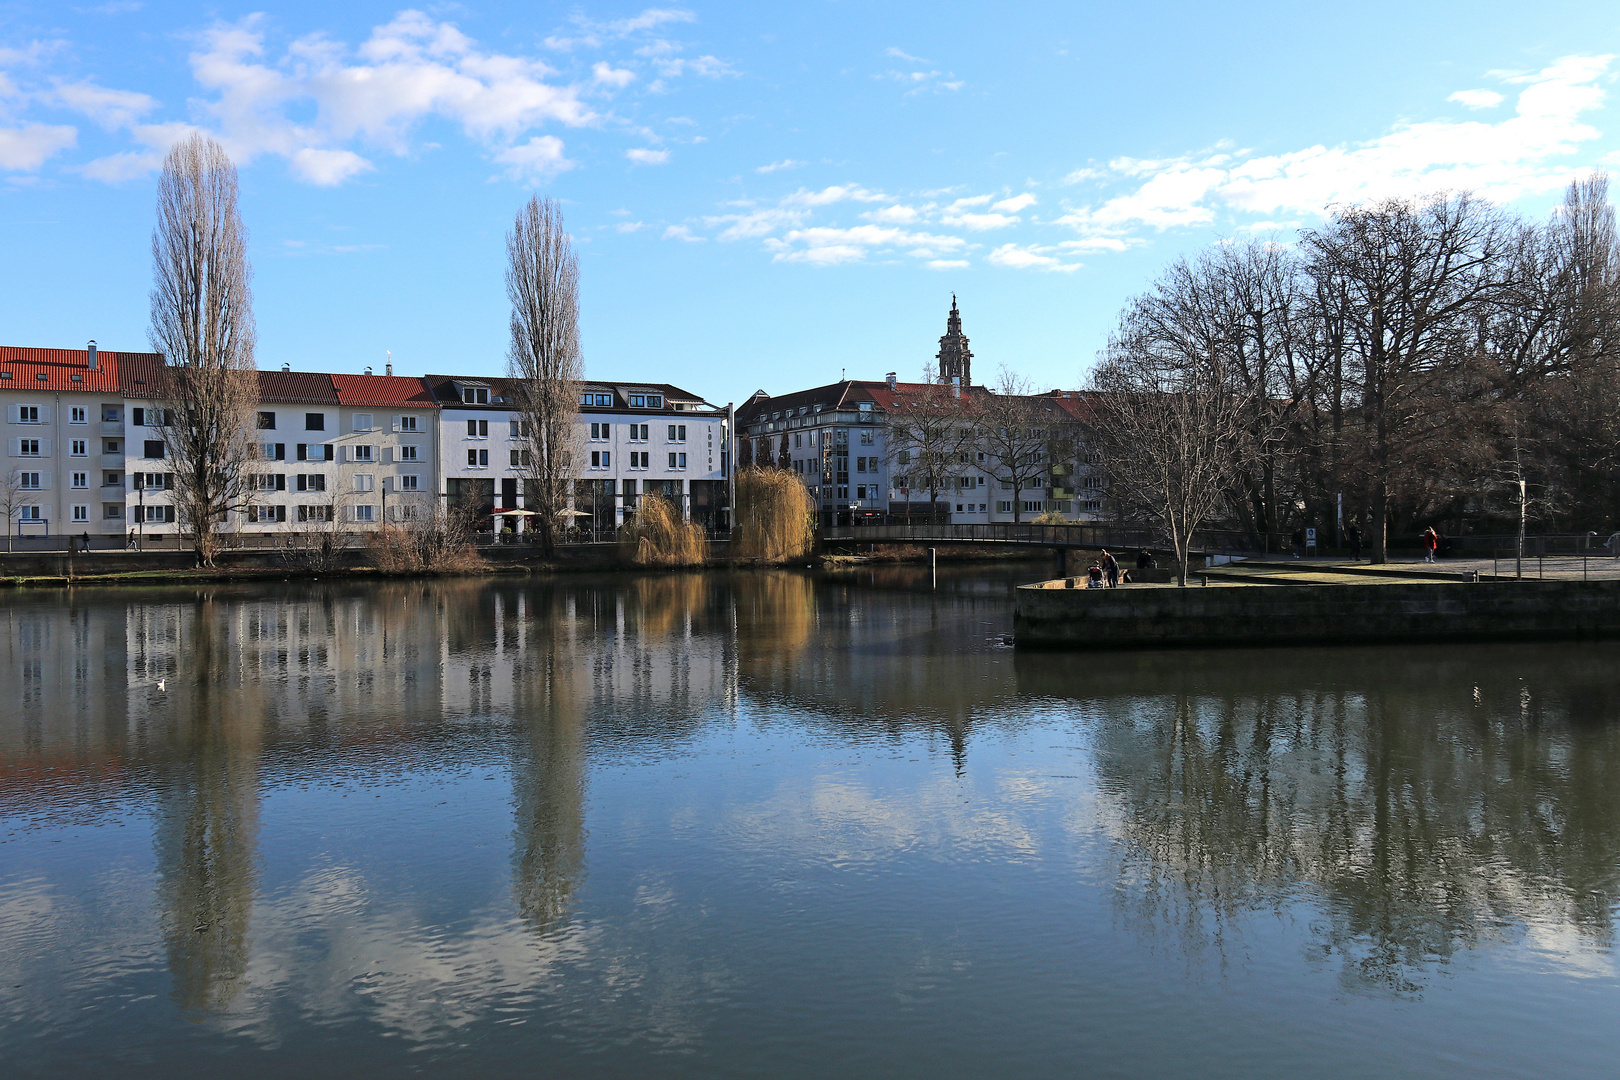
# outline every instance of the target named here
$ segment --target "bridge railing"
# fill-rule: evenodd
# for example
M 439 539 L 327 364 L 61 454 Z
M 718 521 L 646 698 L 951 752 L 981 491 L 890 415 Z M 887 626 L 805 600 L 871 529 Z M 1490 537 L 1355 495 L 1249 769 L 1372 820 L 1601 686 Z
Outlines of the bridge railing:
M 962 524 L 940 523 L 889 524 L 824 527 L 822 540 L 885 543 L 974 542 L 993 544 L 1013 544 L 1036 547 L 1100 548 L 1169 550 L 1169 540 L 1161 530 L 1150 526 L 1070 524 L 994 523 Z M 1264 549 L 1264 542 L 1257 543 L 1251 534 L 1228 530 L 1200 530 L 1193 538 L 1195 551 L 1251 552 Z

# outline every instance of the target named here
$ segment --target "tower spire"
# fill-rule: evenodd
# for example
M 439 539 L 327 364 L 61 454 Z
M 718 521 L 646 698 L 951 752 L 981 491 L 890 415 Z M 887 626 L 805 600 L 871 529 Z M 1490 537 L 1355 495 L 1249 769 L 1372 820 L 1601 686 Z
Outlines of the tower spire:
M 936 355 L 939 381 L 949 383 L 954 382 L 964 388 L 971 385 L 971 365 L 972 355 L 968 339 L 962 332 L 961 319 L 956 296 L 953 291 L 951 308 L 947 320 L 947 333 L 941 337 L 939 351 Z

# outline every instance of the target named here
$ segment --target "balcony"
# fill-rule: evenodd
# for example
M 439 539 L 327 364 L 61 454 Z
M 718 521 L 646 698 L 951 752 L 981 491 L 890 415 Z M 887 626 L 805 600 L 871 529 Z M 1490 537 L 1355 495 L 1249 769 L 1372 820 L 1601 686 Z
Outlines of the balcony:
M 114 454 L 106 453 L 100 454 L 100 464 L 103 469 L 115 469 L 122 470 L 125 465 L 125 455 L 121 453 Z
M 116 421 L 106 421 L 104 420 L 100 422 L 100 434 L 104 436 L 122 436 L 125 432 L 125 425 L 122 420 Z

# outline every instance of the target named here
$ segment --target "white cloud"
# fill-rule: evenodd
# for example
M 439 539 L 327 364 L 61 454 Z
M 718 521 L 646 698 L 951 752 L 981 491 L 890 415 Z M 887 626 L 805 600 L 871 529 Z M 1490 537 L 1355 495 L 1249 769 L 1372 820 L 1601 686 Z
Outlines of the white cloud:
M 766 247 L 773 252 L 773 261 L 800 262 L 824 266 L 864 260 L 869 253 L 884 250 L 908 249 L 906 253 L 916 258 L 935 259 L 943 252 L 957 251 L 966 246 L 964 241 L 956 237 L 917 232 L 876 225 L 863 225 L 844 228 L 824 226 L 790 230 L 781 237 L 767 238 Z
M 1018 217 L 994 213 L 982 214 L 968 213 L 948 214 L 940 218 L 943 224 L 962 227 L 974 231 L 983 231 L 1007 227 L 1019 223 L 1022 219 Z
M 1037 200 L 1034 195 L 1026 192 L 1019 195 L 996 202 L 993 206 L 994 210 L 1010 214 L 1017 213 L 1028 207 L 1036 204 Z
M 610 41 L 629 37 L 673 23 L 687 23 L 695 21 L 696 15 L 689 10 L 673 8 L 647 8 L 637 15 L 624 19 L 604 22 L 592 20 L 579 14 L 571 20 L 576 28 L 577 36 L 551 35 L 544 40 L 547 47 L 561 51 L 570 51 L 581 47 L 598 48 Z
M 44 97 L 52 104 L 82 113 L 105 129 L 114 130 L 132 125 L 157 106 L 156 100 L 143 93 L 105 88 L 87 81 L 58 86 Z
M 0 168 L 21 171 L 34 171 L 54 155 L 77 144 L 77 131 L 74 127 L 37 124 L 26 124 L 15 128 L 0 127 Z
M 625 155 L 633 164 L 642 165 L 661 165 L 667 163 L 669 156 L 669 152 L 665 150 L 656 150 L 644 148 L 632 148 L 626 151 Z
M 903 60 L 910 63 L 921 64 L 927 64 L 930 62 L 923 58 L 909 54 L 896 47 L 890 47 L 885 50 L 886 56 Z
M 1072 272 L 1080 269 L 1081 263 L 1064 263 L 1058 258 L 1046 253 L 1052 249 L 1031 246 L 1023 247 L 1009 242 L 997 248 L 988 257 L 988 261 L 995 265 L 1015 269 L 1035 269 L 1059 272 Z
M 921 216 L 921 212 L 914 207 L 898 204 L 862 213 L 860 217 L 866 220 L 886 224 L 909 224 L 918 220 Z
M 672 239 L 695 243 L 703 242 L 706 238 L 694 235 L 689 227 L 684 225 L 673 225 L 666 227 L 662 235 L 663 239 Z
M 334 186 L 356 175 L 375 169 L 371 162 L 348 150 L 318 149 L 305 147 L 291 155 L 290 163 L 295 173 L 307 181 L 322 186 Z
M 628 85 L 636 79 L 636 74 L 632 71 L 625 69 L 615 69 L 608 62 L 600 61 L 593 64 L 592 70 L 594 79 L 597 83 L 621 89 Z
M 907 86 L 906 97 L 922 93 L 959 90 L 966 83 L 956 78 L 953 72 L 945 72 L 936 69 L 903 71 L 891 69 L 881 74 L 872 76 L 876 79 L 885 79 Z M 913 59 L 891 50 L 889 55 L 899 55 L 908 59 Z
M 1331 205 L 1443 190 L 1469 189 L 1497 202 L 1559 189 L 1586 163 L 1571 160 L 1581 147 L 1601 134 L 1581 117 L 1602 105 L 1612 56 L 1568 56 L 1536 73 L 1498 74 L 1502 81 L 1521 87 L 1513 116 L 1494 123 L 1445 119 L 1401 124 L 1382 137 L 1358 144 L 1319 145 L 1284 153 L 1260 156 L 1226 147 L 1177 159 L 1147 160 L 1124 158 L 1108 163 L 1113 177 L 1141 181 L 1134 189 L 1098 203 L 1073 207 L 1058 221 L 1088 235 L 1124 237 L 1139 229 L 1164 229 L 1212 224 L 1219 214 L 1320 216 Z
M 494 157 L 497 162 L 508 165 L 507 176 L 520 183 L 538 183 L 556 174 L 574 167 L 574 163 L 566 158 L 562 141 L 553 135 L 532 137 L 527 143 L 497 152 Z
M 639 221 L 625 221 L 615 224 L 615 230 L 621 234 L 631 234 L 648 227 L 647 223 Z
M 935 259 L 925 263 L 926 268 L 937 270 L 950 270 L 967 268 L 970 264 L 967 260 L 957 260 Z
M 1459 103 L 1471 109 L 1493 108 L 1499 105 L 1505 100 L 1503 95 L 1494 91 L 1482 89 L 1461 90 L 1450 95 L 1446 100 Z
M 783 159 L 757 168 L 753 171 L 760 174 L 767 174 L 782 170 L 801 168 L 806 162 L 792 159 Z

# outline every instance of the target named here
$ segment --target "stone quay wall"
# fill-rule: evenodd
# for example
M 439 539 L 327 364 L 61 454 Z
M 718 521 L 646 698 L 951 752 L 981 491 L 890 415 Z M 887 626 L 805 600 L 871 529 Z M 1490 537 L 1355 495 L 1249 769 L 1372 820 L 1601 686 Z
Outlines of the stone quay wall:
M 1061 578 L 1016 589 L 1015 642 L 1020 646 L 1073 649 L 1119 649 L 1182 646 L 1271 645 L 1413 641 L 1533 640 L 1620 637 L 1620 581 L 1539 581 L 1435 582 L 1304 585 L 1239 585 L 1172 587 L 1128 587 L 1111 590 L 1068 589 Z

